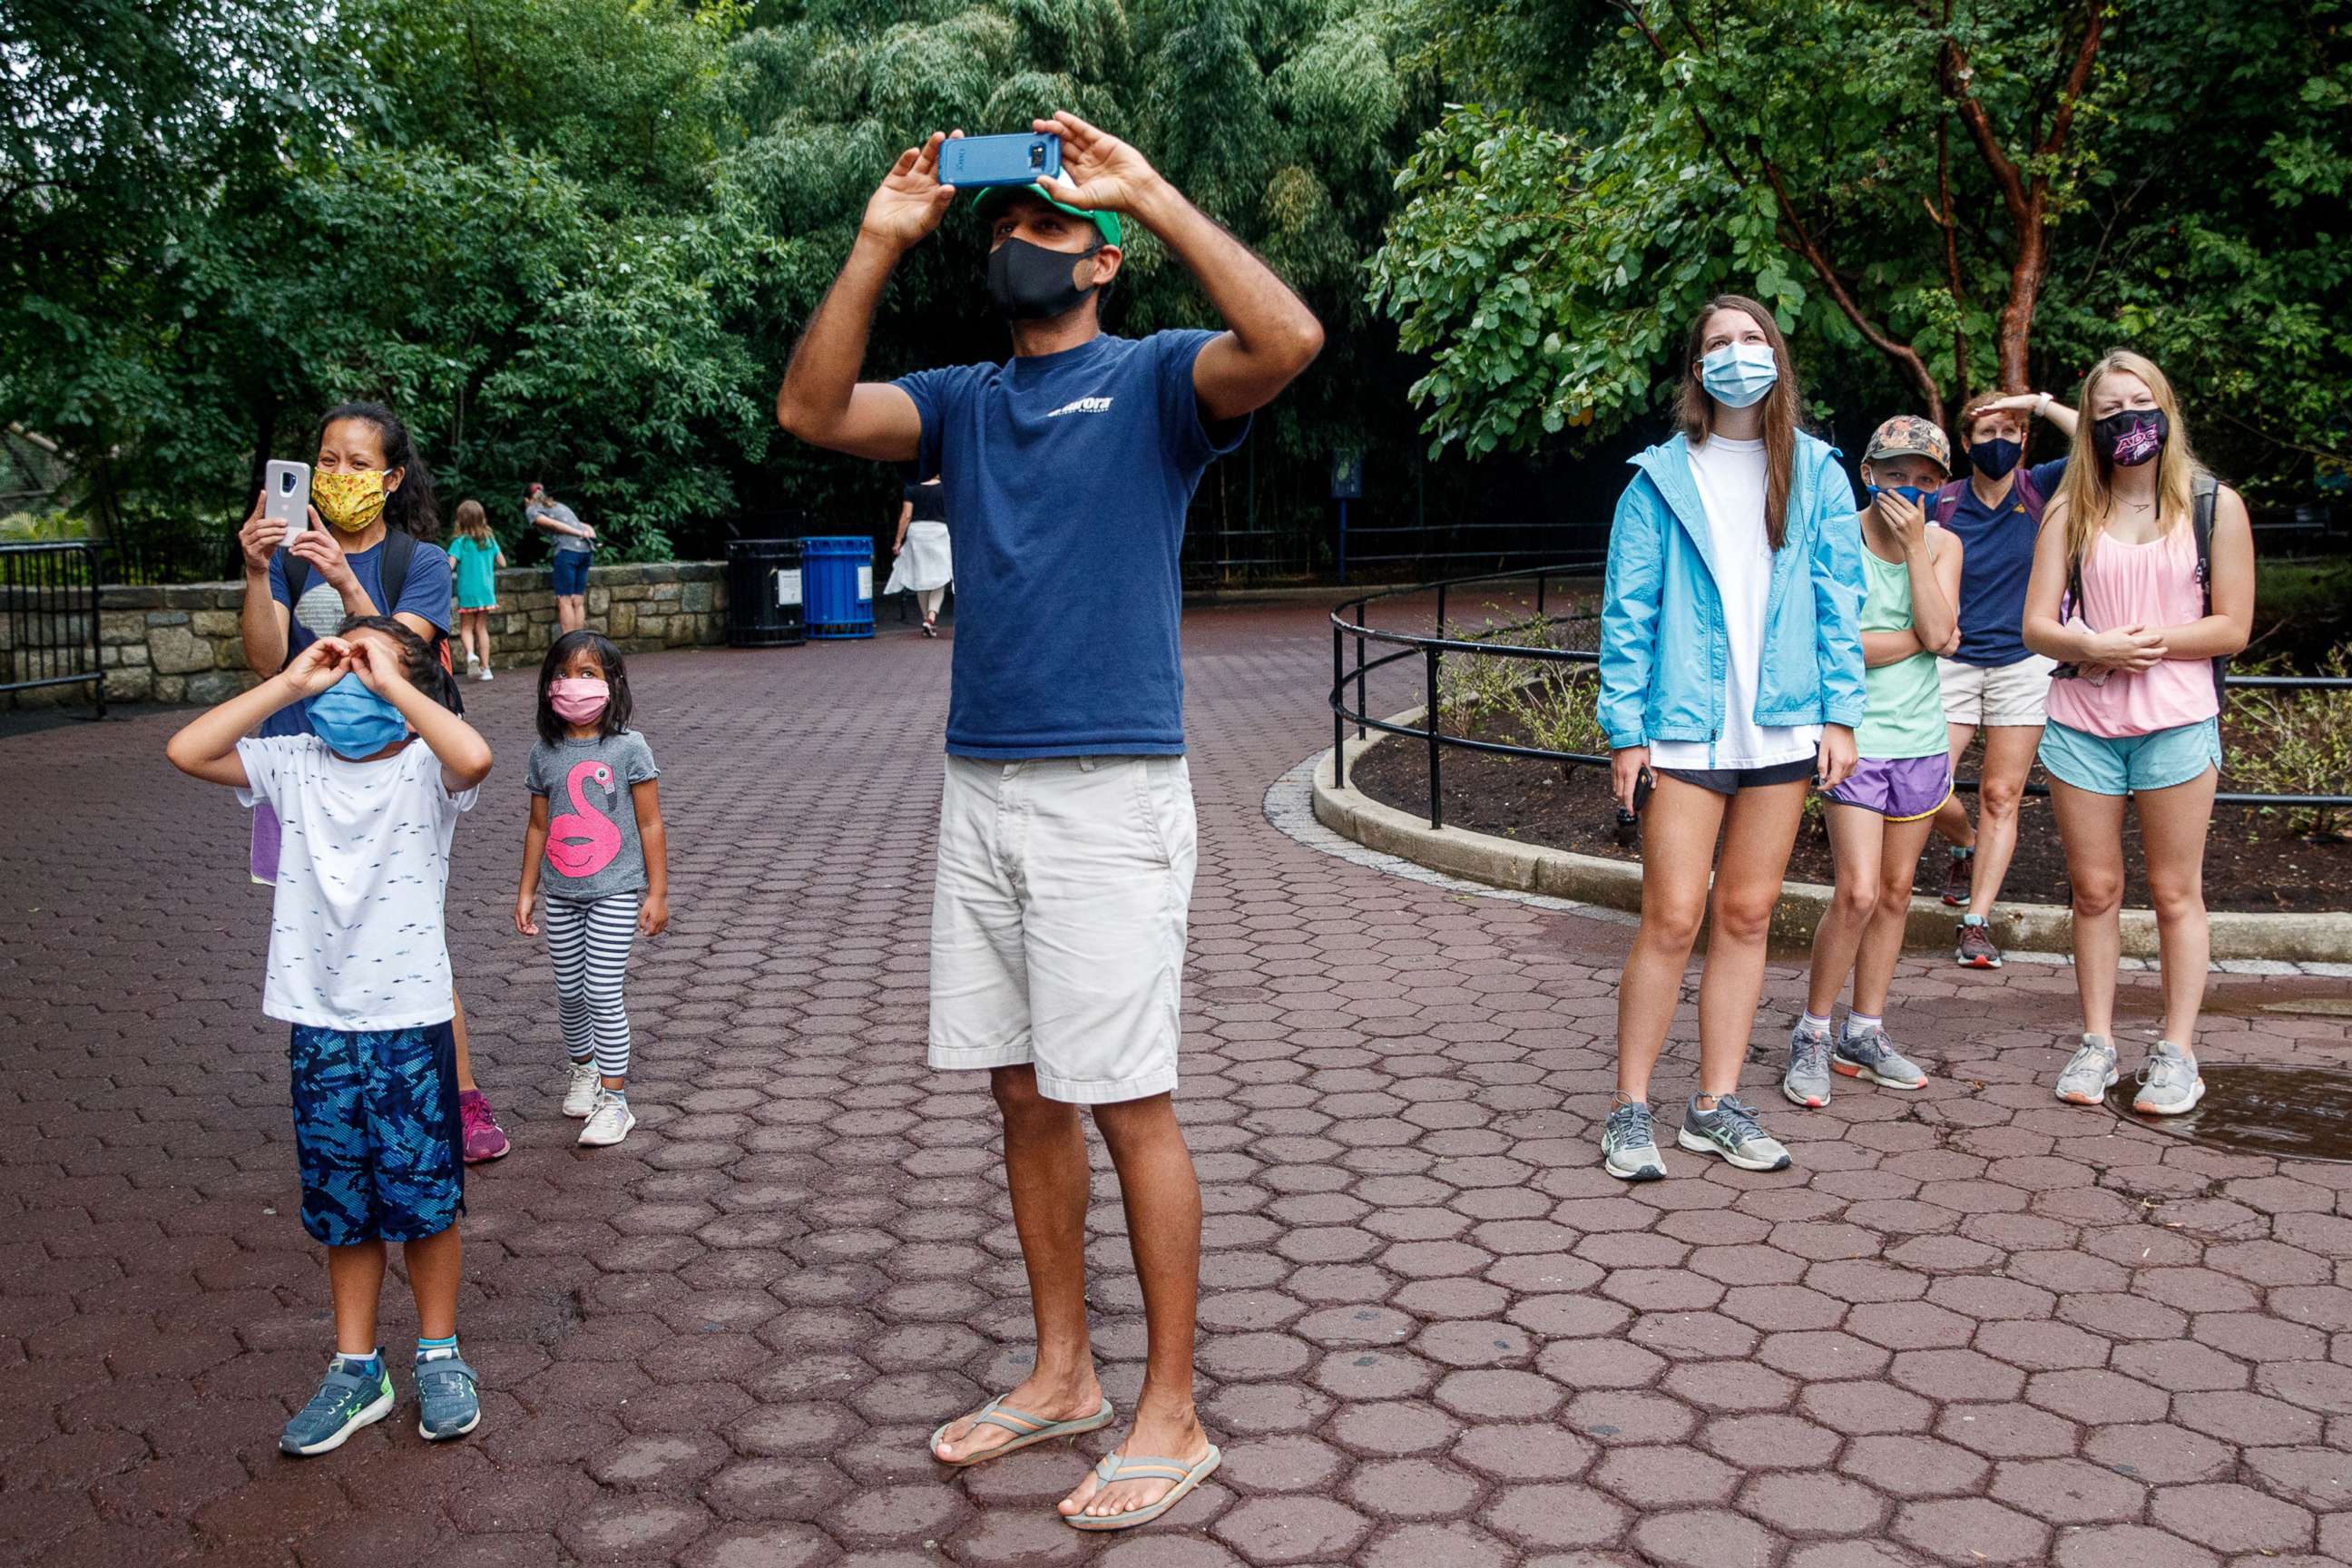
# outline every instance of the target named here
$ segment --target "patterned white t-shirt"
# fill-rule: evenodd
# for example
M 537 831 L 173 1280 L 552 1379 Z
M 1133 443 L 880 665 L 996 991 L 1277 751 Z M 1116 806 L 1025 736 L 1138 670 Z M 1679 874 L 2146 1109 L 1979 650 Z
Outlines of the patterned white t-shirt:
M 381 761 L 353 762 L 334 753 L 313 735 L 244 739 L 237 747 L 250 786 L 236 793 L 240 805 L 269 804 L 283 826 L 263 1008 L 274 1019 L 344 1031 L 404 1028 L 444 1022 L 453 1017 L 453 984 L 445 936 L 444 906 L 450 847 L 457 817 L 476 803 L 478 789 L 452 795 L 443 784 L 440 761 L 421 739 Z

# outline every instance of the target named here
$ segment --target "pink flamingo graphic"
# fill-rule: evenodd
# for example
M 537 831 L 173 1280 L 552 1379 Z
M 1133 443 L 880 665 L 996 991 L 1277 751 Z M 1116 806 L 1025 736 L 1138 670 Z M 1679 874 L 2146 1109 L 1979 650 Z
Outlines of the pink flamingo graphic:
M 573 813 L 558 816 L 550 823 L 546 856 L 556 870 L 568 877 L 580 878 L 594 875 L 612 862 L 622 846 L 620 828 L 587 800 L 583 792 L 583 781 L 592 778 L 602 790 L 611 791 L 614 774 L 606 763 L 584 760 L 572 768 L 566 783 Z

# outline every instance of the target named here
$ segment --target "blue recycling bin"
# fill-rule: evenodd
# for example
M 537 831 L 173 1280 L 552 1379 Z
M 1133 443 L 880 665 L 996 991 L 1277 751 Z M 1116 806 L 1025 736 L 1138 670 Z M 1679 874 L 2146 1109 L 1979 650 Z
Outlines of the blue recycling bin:
M 803 539 L 805 637 L 814 639 L 868 638 L 874 637 L 874 542 L 866 536 L 822 536 Z

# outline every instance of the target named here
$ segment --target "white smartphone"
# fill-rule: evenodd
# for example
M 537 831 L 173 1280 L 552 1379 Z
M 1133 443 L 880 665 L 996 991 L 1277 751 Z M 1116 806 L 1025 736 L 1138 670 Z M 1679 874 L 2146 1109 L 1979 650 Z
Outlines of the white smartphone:
M 264 520 L 281 522 L 287 528 L 281 548 L 307 528 L 310 474 L 310 465 L 296 461 L 269 460 L 265 468 Z

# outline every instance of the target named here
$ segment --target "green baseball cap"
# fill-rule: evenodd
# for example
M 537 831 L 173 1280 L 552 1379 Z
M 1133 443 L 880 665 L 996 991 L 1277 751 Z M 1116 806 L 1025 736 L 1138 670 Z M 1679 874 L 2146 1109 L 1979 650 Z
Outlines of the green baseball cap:
M 1118 215 L 1113 212 L 1087 210 L 1055 200 L 1042 184 L 1033 184 L 1025 186 L 998 186 L 983 189 L 974 197 L 971 206 L 975 213 L 982 213 L 992 204 L 1020 193 L 1030 194 L 1060 211 L 1092 222 L 1108 245 L 1123 247 L 1123 227 Z

